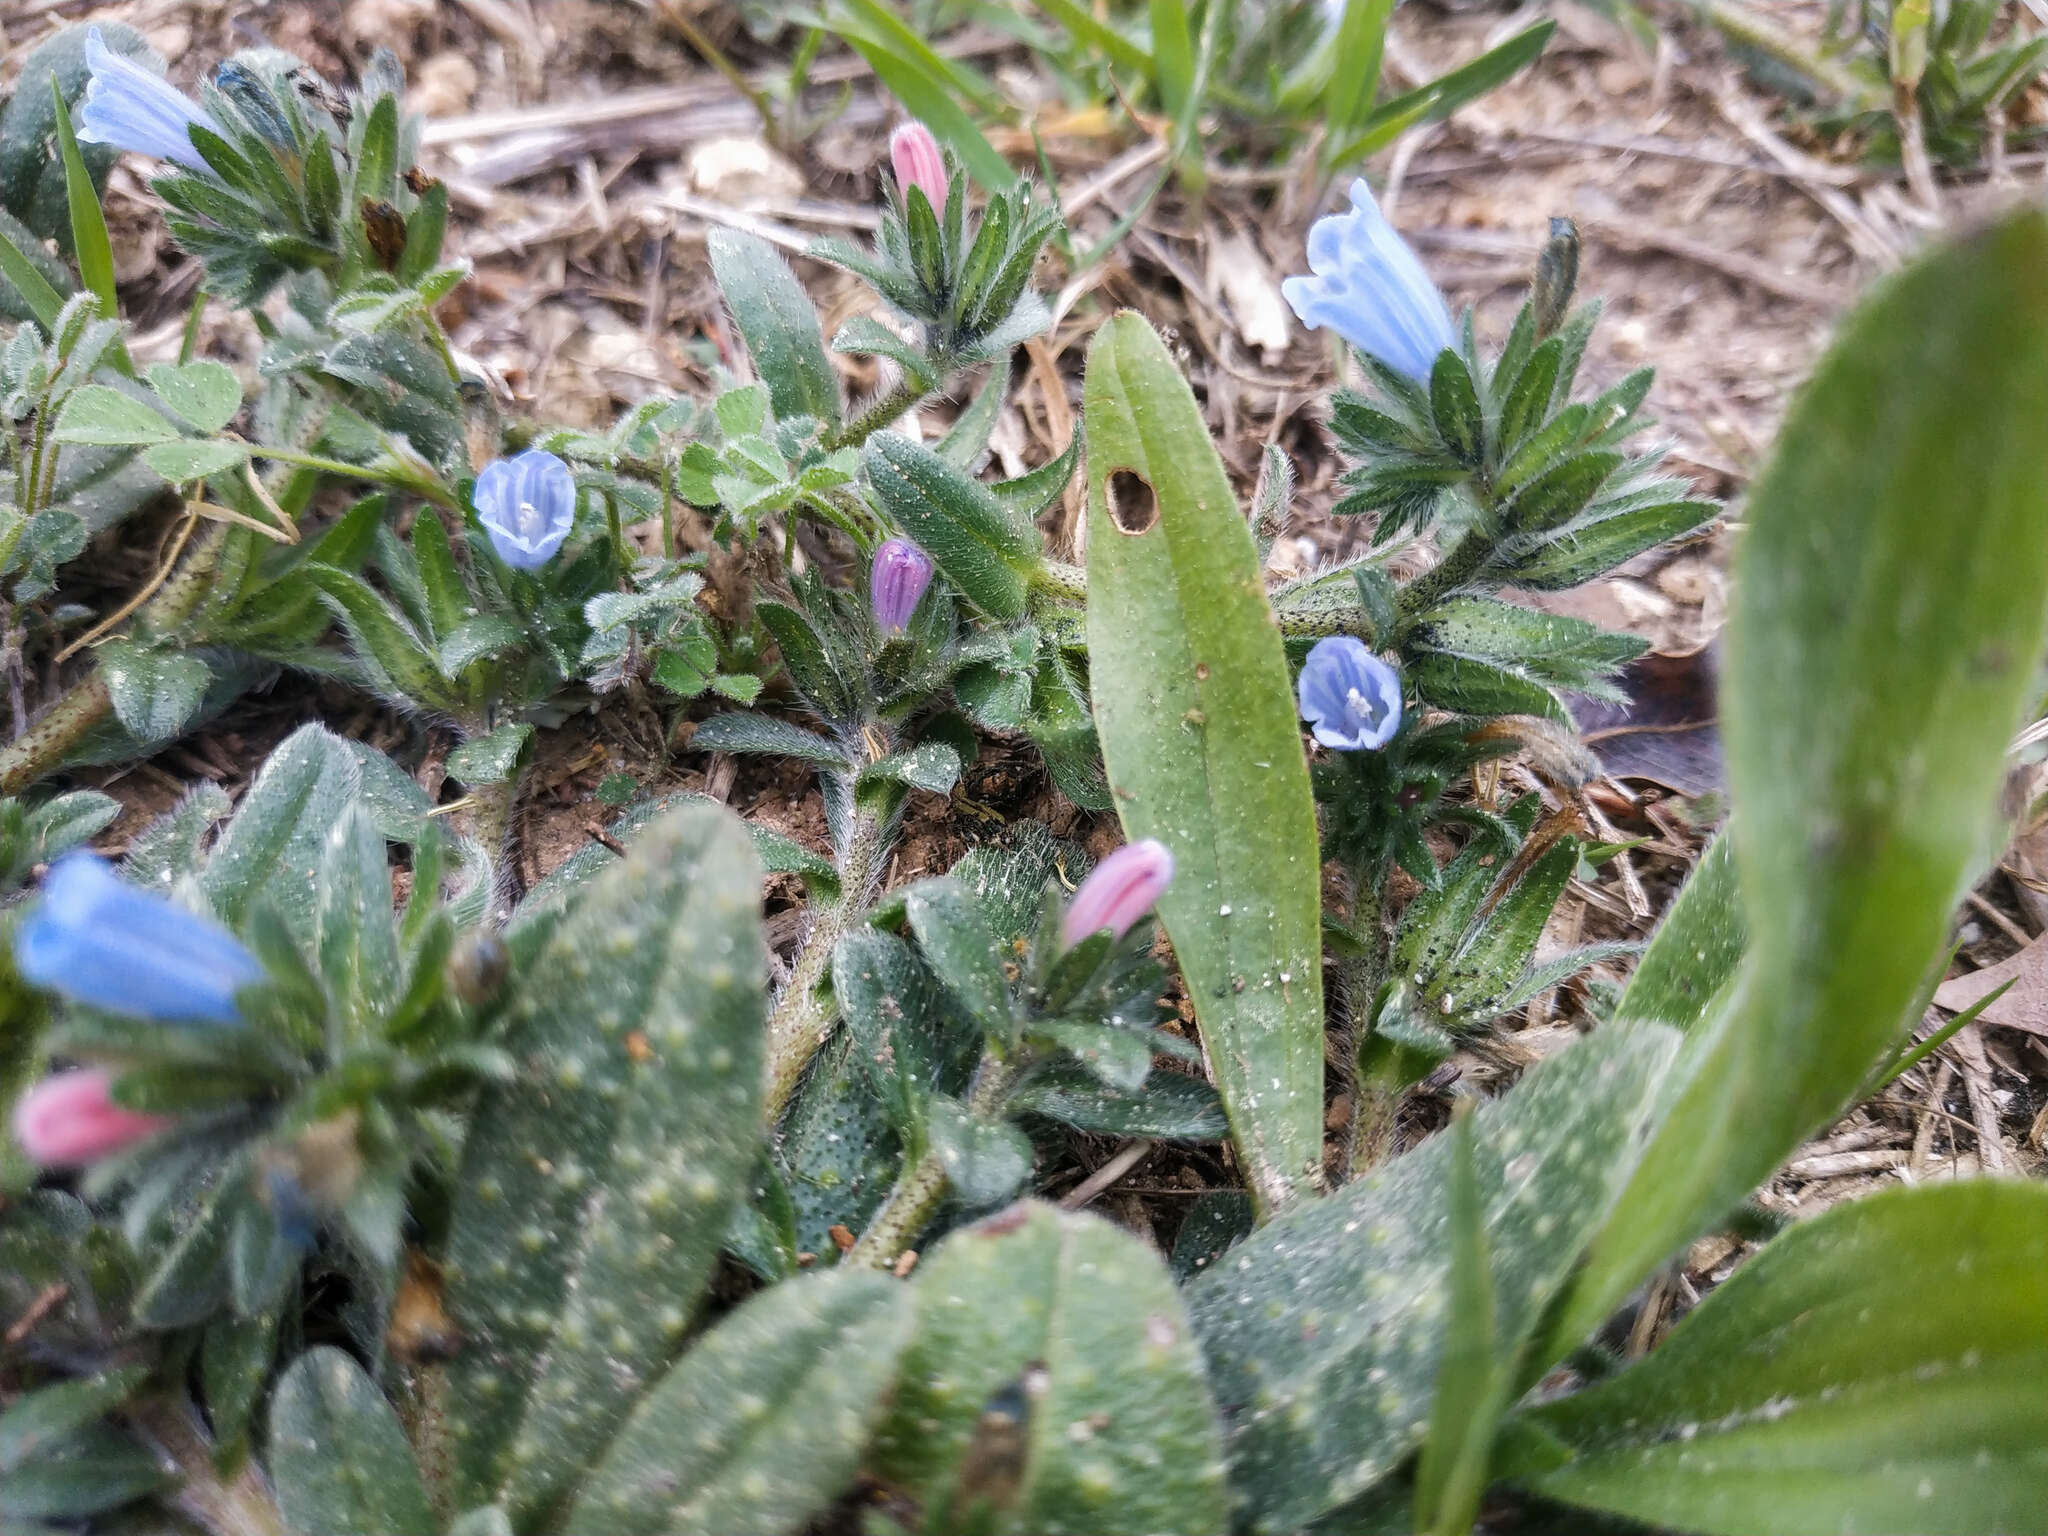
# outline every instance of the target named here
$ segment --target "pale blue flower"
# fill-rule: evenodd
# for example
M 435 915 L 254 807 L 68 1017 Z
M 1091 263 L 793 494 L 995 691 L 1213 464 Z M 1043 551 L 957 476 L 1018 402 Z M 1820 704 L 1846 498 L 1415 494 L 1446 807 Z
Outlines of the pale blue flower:
M 1398 673 L 1353 636 L 1323 638 L 1311 649 L 1297 680 L 1300 714 L 1311 725 L 1314 738 L 1326 747 L 1342 751 L 1377 750 L 1387 745 L 1399 728 L 1402 717 L 1402 689 Z
M 569 535 L 574 521 L 577 495 L 573 477 L 564 460 L 543 450 L 528 450 L 510 458 L 487 463 L 476 479 L 472 501 L 495 550 L 504 563 L 520 569 L 534 569 L 551 559 Z
M 1316 220 L 1308 235 L 1307 254 L 1313 276 L 1291 276 L 1282 282 L 1283 293 L 1301 321 L 1311 328 L 1329 327 L 1354 346 L 1411 379 L 1427 383 L 1438 354 L 1454 344 L 1452 324 L 1444 300 L 1415 255 L 1381 213 L 1365 180 L 1357 179 L 1351 186 L 1352 212 Z
M 77 138 L 84 143 L 102 144 L 174 162 L 196 172 L 211 173 L 193 143 L 189 131 L 195 125 L 220 135 L 220 126 L 203 110 L 153 71 L 107 46 L 99 27 L 92 27 L 85 42 L 85 58 L 91 75 L 78 114 Z
M 263 976 L 261 964 L 223 926 L 122 880 L 105 861 L 90 853 L 75 852 L 58 861 L 44 881 L 41 896 L 15 931 L 13 946 L 17 971 L 28 982 L 97 1009 L 164 1022 L 238 1023 L 235 993 Z

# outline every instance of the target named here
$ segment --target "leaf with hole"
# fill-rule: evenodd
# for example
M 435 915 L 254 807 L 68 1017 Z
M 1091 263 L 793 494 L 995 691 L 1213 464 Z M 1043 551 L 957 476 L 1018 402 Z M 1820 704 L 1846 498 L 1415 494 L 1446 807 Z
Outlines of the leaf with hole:
M 1084 409 L 1089 450 L 1088 624 L 1093 704 L 1114 801 L 1128 838 L 1160 838 L 1176 856 L 1176 877 L 1158 904 L 1195 1007 L 1213 1079 L 1223 1099 L 1255 1199 L 1268 1213 L 1320 1180 L 1323 1107 L 1320 859 L 1314 810 L 1286 659 L 1259 577 L 1256 550 L 1198 405 L 1164 345 L 1141 317 L 1123 313 L 1098 332 L 1088 359 Z

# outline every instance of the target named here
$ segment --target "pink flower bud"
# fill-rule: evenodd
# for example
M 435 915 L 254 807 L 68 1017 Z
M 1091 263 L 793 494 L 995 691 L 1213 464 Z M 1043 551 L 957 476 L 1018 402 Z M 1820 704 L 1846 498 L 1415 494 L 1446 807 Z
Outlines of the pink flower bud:
M 921 123 L 913 121 L 898 127 L 890 138 L 890 151 L 895 177 L 906 199 L 910 188 L 915 187 L 924 192 L 935 213 L 944 211 L 948 194 L 948 177 L 942 153 L 931 131 Z
M 95 1162 L 167 1127 L 172 1122 L 162 1117 L 135 1113 L 116 1105 L 111 1098 L 112 1075 L 104 1069 L 84 1069 L 55 1074 L 24 1094 L 15 1106 L 12 1123 L 15 1139 L 31 1160 L 50 1167 L 77 1167 Z
M 1077 891 L 1062 921 L 1062 939 L 1069 947 L 1105 928 L 1121 938 L 1155 903 L 1172 882 L 1175 864 L 1171 850 L 1156 840 L 1148 839 L 1117 849 L 1096 866 Z

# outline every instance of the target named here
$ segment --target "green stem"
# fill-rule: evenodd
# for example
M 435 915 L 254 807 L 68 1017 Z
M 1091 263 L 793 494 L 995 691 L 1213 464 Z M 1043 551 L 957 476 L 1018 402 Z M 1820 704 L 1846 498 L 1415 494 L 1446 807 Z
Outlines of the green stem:
M 928 1151 L 902 1173 L 879 1211 L 842 1262 L 855 1268 L 890 1269 L 930 1221 L 947 1193 L 949 1181 L 942 1162 L 935 1151 Z M 991 1054 L 984 1054 L 968 1099 L 969 1113 L 981 1120 L 999 1119 L 1009 1089 L 1018 1075 L 1017 1069 Z
M 1077 602 L 1085 602 L 1088 592 L 1086 571 L 1084 567 L 1048 559 L 1043 559 L 1032 583 L 1041 590 Z
M 879 397 L 850 422 L 826 435 L 823 445 L 830 450 L 860 446 L 875 432 L 888 425 L 921 402 L 931 392 L 906 375 L 891 391 Z M 931 360 L 933 376 L 943 379 L 948 369 L 943 359 L 935 356 Z
M 1373 1161 L 1381 1157 L 1392 1127 L 1392 1113 L 1399 1101 L 1386 1102 L 1378 1084 L 1370 1081 L 1368 1057 L 1374 1023 L 1373 1005 L 1386 975 L 1388 939 L 1384 917 L 1384 879 L 1374 880 L 1370 871 L 1353 871 L 1356 894 L 1352 930 L 1364 944 L 1364 954 L 1344 958 L 1335 968 L 1337 988 L 1350 1026 L 1353 1048 L 1352 1114 L 1346 1130 L 1345 1166 L 1349 1169 L 1357 1168 L 1363 1143 L 1374 1144 L 1366 1156 Z
M 16 795 L 54 770 L 83 737 L 111 713 L 111 695 L 97 667 L 69 688 L 18 737 L 0 751 L 0 794 Z
M 1475 528 L 1466 533 L 1437 565 L 1400 589 L 1397 598 L 1399 614 L 1394 637 L 1397 642 L 1405 637 L 1421 617 L 1463 586 L 1484 567 L 1499 543 L 1499 535 L 1485 529 Z
M 64 691 L 23 733 L 0 752 L 0 794 L 16 794 L 56 769 L 77 743 L 112 711 L 111 695 L 98 666 Z M 208 592 L 229 531 L 226 524 L 211 523 L 177 569 L 136 615 L 135 628 L 162 633 L 176 629 L 192 616 Z
M 346 478 L 387 486 L 417 495 L 443 508 L 460 513 L 463 509 L 444 487 L 416 476 L 306 453 L 278 445 L 256 443 L 248 446 L 255 457 L 299 466 Z
M 891 828 L 873 816 L 857 809 L 839 860 L 840 899 L 816 913 L 801 942 L 791 974 L 779 997 L 769 1022 L 769 1076 L 764 1116 L 771 1127 L 779 1121 L 811 1060 L 829 1036 L 837 1020 L 837 1005 L 820 995 L 838 939 L 868 907 L 883 871 Z

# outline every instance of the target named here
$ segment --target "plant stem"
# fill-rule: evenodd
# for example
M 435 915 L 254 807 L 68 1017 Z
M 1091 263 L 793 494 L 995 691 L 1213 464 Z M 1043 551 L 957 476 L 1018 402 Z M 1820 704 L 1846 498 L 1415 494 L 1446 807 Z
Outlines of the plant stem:
M 839 937 L 868 907 L 882 872 L 890 828 L 874 816 L 856 809 L 839 862 L 841 889 L 838 901 L 816 912 L 800 944 L 798 956 L 769 1021 L 769 1074 L 765 1112 L 770 1127 L 779 1121 L 813 1056 L 828 1038 L 837 1018 L 837 1007 L 818 995 Z
M 1400 589 L 1397 599 L 1399 618 L 1395 627 L 1395 640 L 1404 639 L 1419 618 L 1469 581 L 1486 563 L 1498 545 L 1499 535 L 1477 527 L 1467 532 L 1437 565 Z
M 0 794 L 16 795 L 52 771 L 82 738 L 111 711 L 111 696 L 97 667 L 64 692 L 24 732 L 0 752 Z
M 1046 559 L 1041 561 L 1034 583 L 1041 590 L 1078 602 L 1085 602 L 1088 592 L 1086 571 L 1084 567 L 1057 561 Z
M 0 752 L 0 794 L 16 794 L 54 770 L 85 735 L 105 718 L 112 708 L 111 694 L 98 667 L 68 688 L 25 731 Z M 178 627 L 193 614 L 207 594 L 228 533 L 226 524 L 208 524 L 178 567 L 143 608 L 136 623 L 161 633 Z
M 831 450 L 862 445 L 873 433 L 890 424 L 924 399 L 930 391 L 906 375 L 887 393 L 879 397 L 848 423 L 825 436 L 823 445 Z M 932 358 L 934 376 L 943 378 L 947 370 L 941 359 Z
M 937 1152 L 928 1150 L 901 1174 L 882 1207 L 842 1262 L 849 1267 L 888 1270 L 928 1223 L 946 1194 L 950 1182 Z M 1006 1094 L 1018 1075 L 1017 1069 L 991 1053 L 985 1053 L 977 1071 L 968 1102 L 969 1113 L 980 1119 L 999 1119 Z
M 231 1482 L 224 1481 L 213 1465 L 212 1448 L 199 1428 L 189 1406 L 160 1398 L 147 1398 L 130 1405 L 126 1412 L 135 1425 L 178 1464 L 182 1481 L 173 1501 L 178 1511 L 217 1536 L 285 1536 L 284 1520 L 253 1461 L 247 1461 Z

